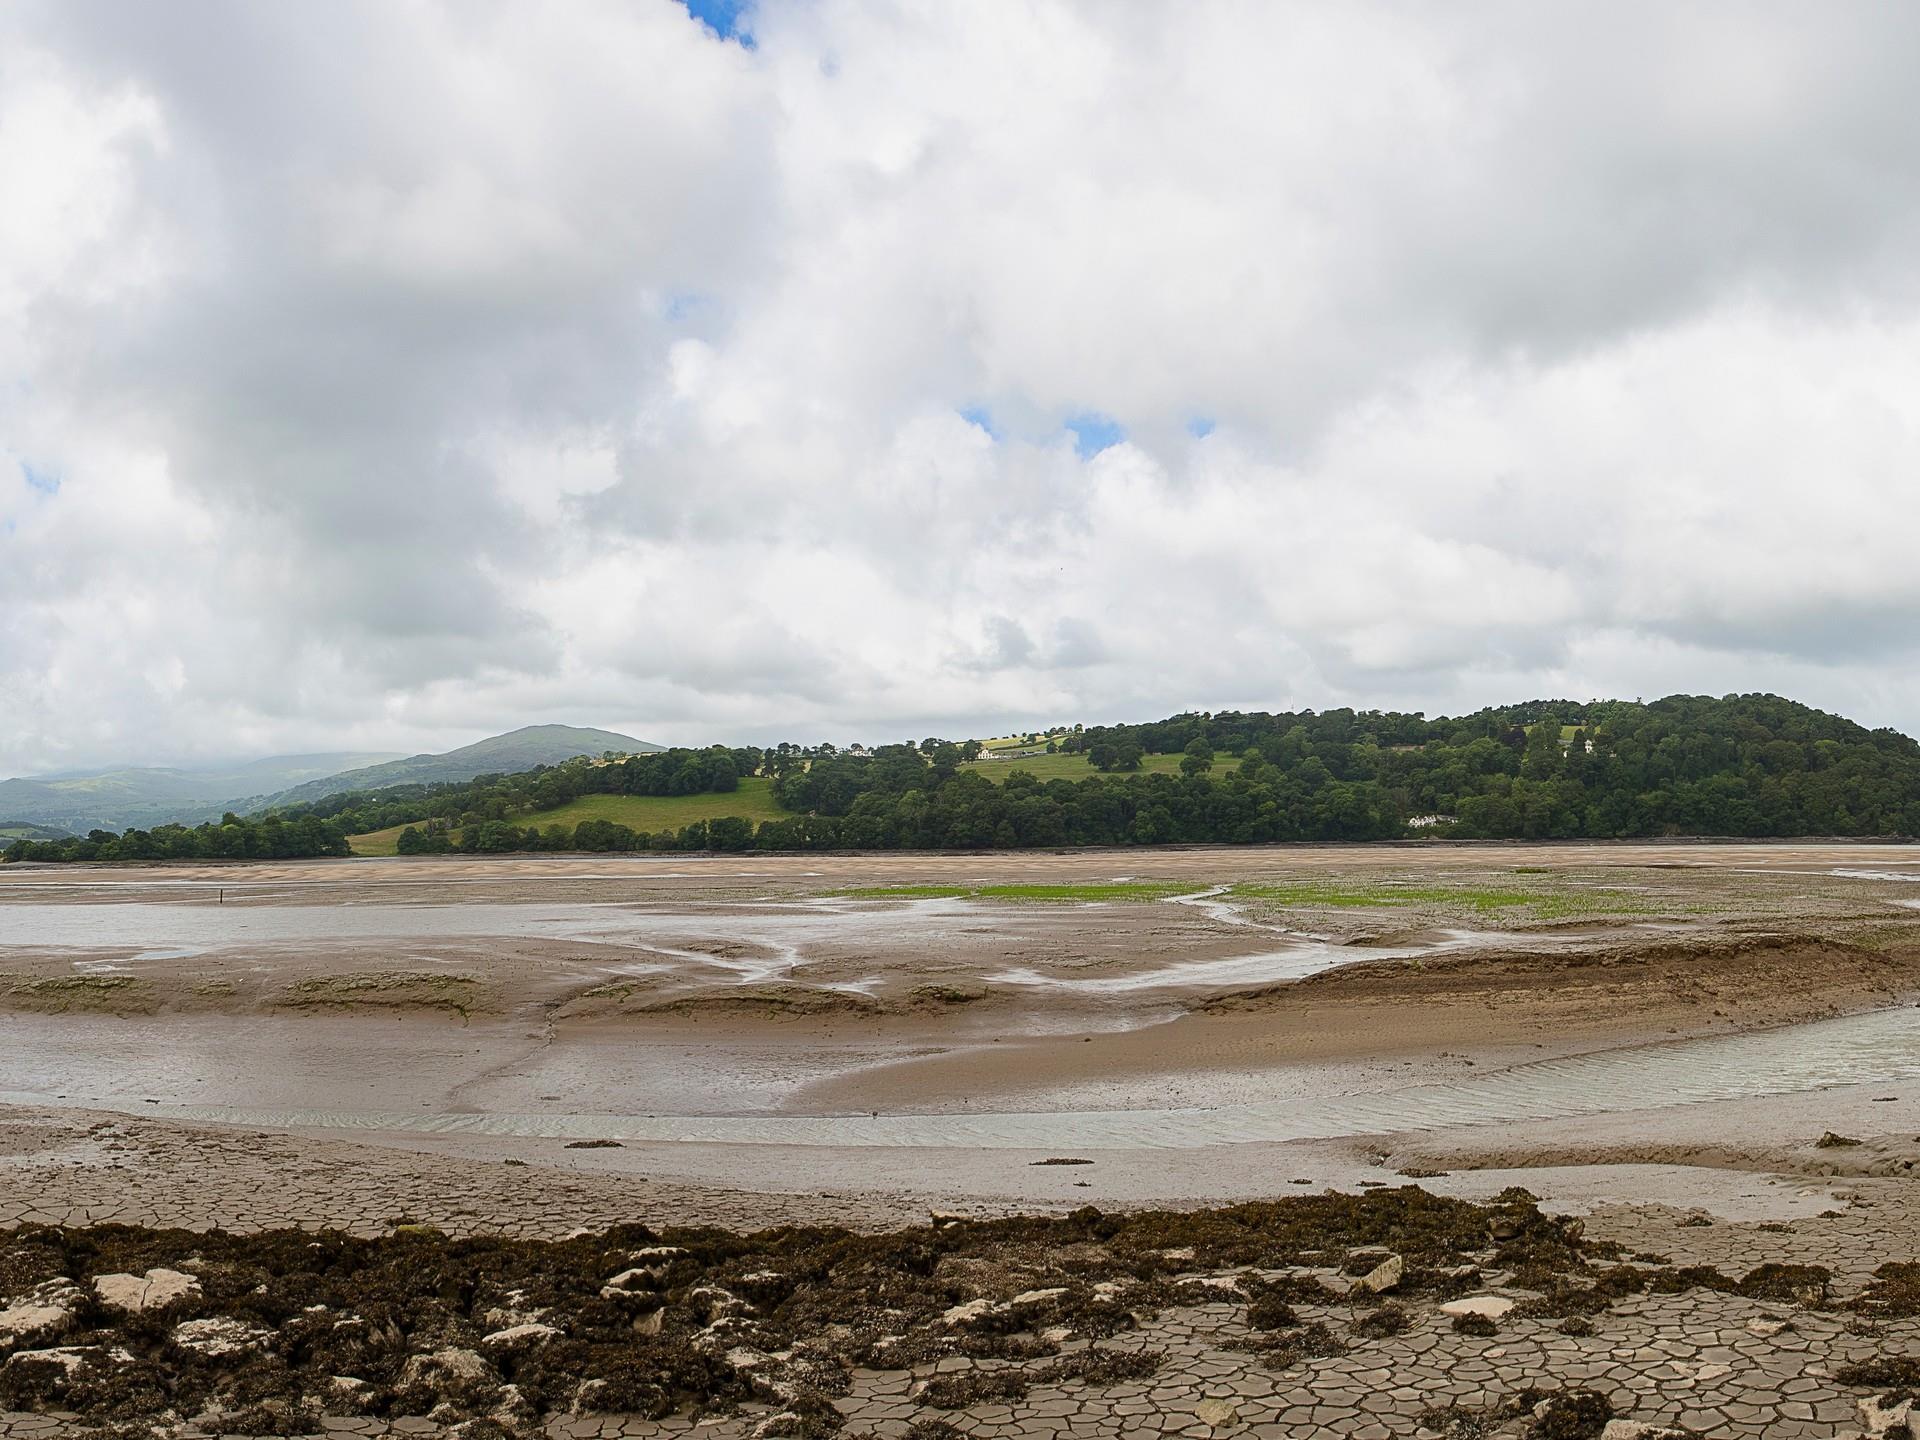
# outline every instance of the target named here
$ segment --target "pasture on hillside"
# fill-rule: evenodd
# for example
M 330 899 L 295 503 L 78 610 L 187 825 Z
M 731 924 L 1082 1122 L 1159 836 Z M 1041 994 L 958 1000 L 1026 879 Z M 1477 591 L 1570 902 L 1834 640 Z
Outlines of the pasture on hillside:
M 1021 758 L 1000 760 L 982 759 L 960 768 L 977 772 L 996 783 L 1002 782 L 1015 771 L 1033 774 L 1045 781 L 1060 779 L 1078 781 L 1103 775 L 1088 762 L 1085 753 L 1045 753 Z M 1162 773 L 1179 775 L 1182 756 L 1176 752 L 1144 755 L 1138 772 L 1113 772 L 1119 774 L 1136 773 L 1145 774 Z M 1239 757 L 1222 754 L 1214 757 L 1212 774 L 1230 773 L 1239 767 Z
M 728 817 L 744 818 L 756 822 L 784 817 L 792 813 L 779 805 L 771 794 L 772 782 L 762 777 L 743 778 L 734 792 L 668 796 L 589 794 L 554 809 L 510 816 L 511 823 L 522 827 L 575 826 L 586 820 L 602 820 L 626 825 L 640 832 L 674 831 L 697 821 Z M 395 826 L 349 838 L 354 854 L 365 856 L 394 856 L 398 837 L 405 826 Z

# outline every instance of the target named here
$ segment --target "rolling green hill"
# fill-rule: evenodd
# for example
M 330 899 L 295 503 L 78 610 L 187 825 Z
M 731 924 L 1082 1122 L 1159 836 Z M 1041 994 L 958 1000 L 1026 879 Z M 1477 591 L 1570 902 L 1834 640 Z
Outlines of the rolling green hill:
M 525 727 L 440 754 L 422 754 L 369 767 L 337 773 L 272 794 L 254 796 L 245 803 L 243 814 L 313 802 L 335 795 L 413 783 L 460 782 L 482 775 L 518 773 L 581 756 L 597 756 L 604 752 L 639 753 L 658 751 L 664 747 L 614 732 L 563 725 Z
M 773 799 L 771 781 L 756 777 L 741 780 L 735 792 L 669 796 L 599 794 L 585 795 L 565 805 L 548 810 L 514 815 L 513 824 L 544 829 L 552 824 L 571 827 L 592 819 L 626 825 L 642 833 L 676 830 L 698 821 L 733 816 L 758 822 L 791 814 Z M 366 856 L 394 856 L 397 838 L 405 826 L 399 825 L 349 838 L 354 854 Z

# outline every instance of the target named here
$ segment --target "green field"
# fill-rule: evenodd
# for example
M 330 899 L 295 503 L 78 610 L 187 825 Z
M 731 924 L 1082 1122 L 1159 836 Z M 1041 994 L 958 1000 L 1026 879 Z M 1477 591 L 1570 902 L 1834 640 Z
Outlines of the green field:
M 960 768 L 977 772 L 996 783 L 1004 782 L 1008 775 L 1017 771 L 1033 774 L 1044 780 L 1064 779 L 1081 780 L 1102 775 L 1087 760 L 1086 755 L 1059 753 L 1004 760 L 981 760 Z M 1138 771 L 1117 773 L 1161 773 L 1179 775 L 1182 755 L 1175 753 L 1145 755 Z M 1212 774 L 1232 773 L 1240 764 L 1237 756 L 1218 755 L 1214 758 Z
M 857 888 L 833 893 L 853 898 L 948 898 L 1050 902 L 1152 901 L 1194 892 L 1192 884 L 1156 882 L 1112 882 L 1079 884 L 915 885 Z
M 511 823 L 523 827 L 574 826 L 585 820 L 602 820 L 626 825 L 640 832 L 677 830 L 696 821 L 733 816 L 755 821 L 782 818 L 790 814 L 773 800 L 771 780 L 756 777 L 741 780 L 737 791 L 679 796 L 641 796 L 597 794 L 582 797 L 562 807 L 512 817 Z M 406 826 L 399 826 L 352 837 L 349 841 L 356 856 L 387 856 L 395 854 L 398 836 Z
M 66 832 L 25 822 L 9 824 L 0 822 L 0 842 L 9 842 L 19 839 L 36 840 L 61 838 Z

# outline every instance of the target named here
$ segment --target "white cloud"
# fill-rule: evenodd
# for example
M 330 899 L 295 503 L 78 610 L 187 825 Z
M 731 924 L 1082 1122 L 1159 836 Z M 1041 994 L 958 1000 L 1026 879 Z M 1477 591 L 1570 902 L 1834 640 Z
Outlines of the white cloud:
M 1920 20 L 1884 6 L 1138 5 L 931 6 L 761 0 L 753 50 L 719 40 L 667 1 L 529 10 L 432 4 L 164 9 L 105 1 L 10 10 L 0 24 L 0 772 L 225 752 L 452 744 L 512 724 L 562 717 L 667 740 L 897 737 L 1063 719 L 1144 718 L 1185 706 L 1379 704 L 1444 710 L 1527 696 L 1770 689 L 1917 730 L 1920 305 L 1908 260 L 1920 235 L 1920 127 L 1904 71 Z M 1127 438 L 1083 457 L 1064 422 L 1109 415 Z

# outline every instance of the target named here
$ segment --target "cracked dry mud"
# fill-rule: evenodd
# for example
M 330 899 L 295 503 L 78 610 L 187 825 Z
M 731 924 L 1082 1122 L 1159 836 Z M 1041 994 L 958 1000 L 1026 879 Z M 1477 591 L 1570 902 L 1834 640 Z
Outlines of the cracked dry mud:
M 1920 1212 L 1904 1180 L 1855 1181 L 1843 1209 L 1798 1221 L 1731 1223 L 1658 1207 L 1605 1207 L 1582 1221 L 1546 1216 L 1516 1192 L 1483 1206 L 1400 1186 L 1196 1212 L 896 1225 L 884 1206 L 861 1212 L 877 1229 L 814 1229 L 846 1204 L 791 1196 L 760 1233 L 640 1224 L 690 1204 L 715 1219 L 749 1215 L 759 1196 L 649 1194 L 634 1183 L 415 1156 L 334 1171 L 286 1156 L 277 1184 L 264 1184 L 252 1138 L 208 1132 L 202 1170 L 181 1165 L 192 1139 L 156 1125 L 189 1181 L 181 1192 L 70 1211 L 15 1210 L 0 1249 L 0 1338 L 17 1308 L 66 1313 L 0 1341 L 0 1436 L 69 1434 L 140 1421 L 126 1433 L 242 1433 L 951 1436 L 1138 1435 L 1597 1435 L 1608 1418 L 1708 1435 L 1823 1436 L 1872 1432 L 1920 1376 L 1920 1270 Z M 161 1306 L 137 1313 L 105 1302 L 99 1275 L 142 1278 Z M 360 1236 L 256 1228 L 315 1219 L 336 1205 Z M 223 1230 L 127 1227 L 150 1203 Z M 136 1127 L 98 1121 L 95 1140 L 134 1147 Z M 1460 1312 L 1490 1316 L 1491 1331 L 1460 1328 Z M 557 1238 L 582 1217 L 597 1227 L 571 1239 Z

